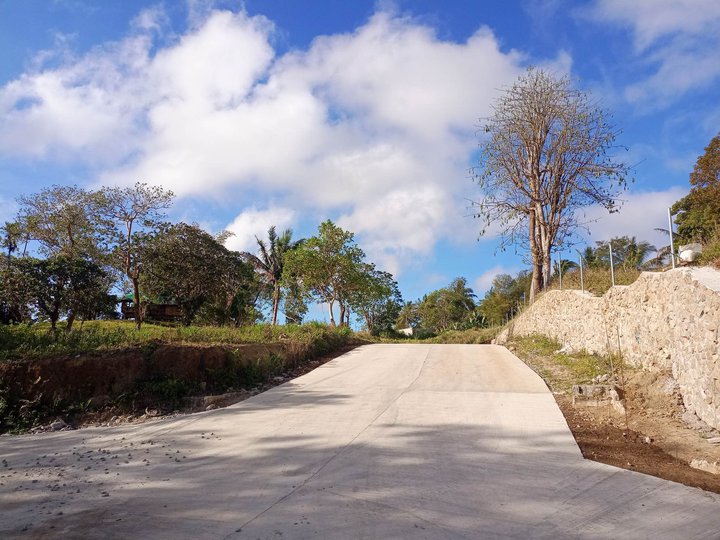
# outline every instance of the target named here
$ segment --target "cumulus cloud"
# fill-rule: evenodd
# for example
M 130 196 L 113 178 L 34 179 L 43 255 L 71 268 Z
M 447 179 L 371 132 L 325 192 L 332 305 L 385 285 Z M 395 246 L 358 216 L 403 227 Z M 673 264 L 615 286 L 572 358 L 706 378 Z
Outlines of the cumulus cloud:
M 255 252 L 257 247 L 256 237 L 262 239 L 266 239 L 268 229 L 274 225 L 278 234 L 293 225 L 296 215 L 292 209 L 279 207 L 272 207 L 262 210 L 254 207 L 250 207 L 239 214 L 225 229 L 234 234 L 224 243 L 230 250 Z
M 356 232 L 367 252 L 382 258 L 381 264 L 398 272 L 408 256 L 428 254 L 439 239 L 469 238 L 461 224 L 463 194 L 471 190 L 466 171 L 468 156 L 476 144 L 474 132 L 478 117 L 487 116 L 498 89 L 510 85 L 523 68 L 524 56 L 516 51 L 502 51 L 491 30 L 481 27 L 463 43 L 439 39 L 433 28 L 401 15 L 380 10 L 354 32 L 318 37 L 308 48 L 278 55 L 272 46 L 275 29 L 267 18 L 208 8 L 205 2 L 194 2 L 188 30 L 169 41 L 160 38 L 168 21 L 157 8 L 139 14 L 124 40 L 103 44 L 80 57 L 69 55 L 40 62 L 35 68 L 0 89 L 0 155 L 67 160 L 92 166 L 100 184 L 131 184 L 140 179 L 172 190 L 180 197 L 221 197 L 225 190 L 248 187 L 255 198 L 239 202 L 248 208 L 230 226 L 237 228 L 233 245 L 246 248 L 275 218 L 282 227 L 284 214 L 268 206 L 274 200 L 279 208 L 334 217 L 345 227 Z M 565 52 L 546 63 L 569 70 L 570 58 Z
M 659 247 L 669 243 L 665 234 L 655 231 L 655 228 L 668 229 L 667 209 L 678 200 L 687 194 L 687 189 L 679 187 L 673 187 L 667 190 L 629 194 L 624 197 L 624 204 L 618 213 L 608 214 L 606 210 L 599 207 L 592 207 L 588 209 L 582 219 L 587 222 L 591 233 L 587 240 L 592 244 L 596 241 L 601 241 L 620 236 L 634 236 L 639 240 L 646 240 Z
M 621 0 L 597 0 L 584 12 L 592 19 L 621 26 L 632 30 L 634 37 L 635 52 L 652 66 L 654 71 L 652 75 L 627 87 L 625 94 L 629 102 L 663 104 L 672 101 L 688 91 L 709 86 L 720 77 L 720 64 L 717 60 L 717 52 L 720 47 L 720 3 L 715 0 L 636 0 L 632 2 Z

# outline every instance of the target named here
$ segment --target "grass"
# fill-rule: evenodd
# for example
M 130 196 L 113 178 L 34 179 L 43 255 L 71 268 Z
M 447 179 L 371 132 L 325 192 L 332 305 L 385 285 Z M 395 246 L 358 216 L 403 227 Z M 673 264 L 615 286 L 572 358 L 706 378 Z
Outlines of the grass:
M 585 290 L 597 295 L 602 295 L 610 289 L 612 285 L 612 277 L 609 268 L 588 268 L 583 270 L 583 278 Z M 631 269 L 615 268 L 615 285 L 629 285 L 636 281 L 642 272 L 636 269 Z M 580 273 L 579 270 L 574 269 L 563 275 L 563 289 L 581 289 Z M 551 289 L 559 289 L 559 280 L 554 279 L 550 286 Z
M 503 327 L 497 327 L 472 329 L 464 330 L 452 330 L 446 331 L 434 337 L 423 341 L 430 343 L 455 344 L 488 344 L 495 338 Z
M 618 368 L 619 364 L 618 358 L 608 357 L 582 352 L 570 354 L 560 353 L 561 346 L 558 342 L 541 335 L 526 336 L 514 338 L 509 345 L 513 351 L 541 376 L 553 391 L 570 391 L 573 385 L 587 383 L 597 376 L 611 373 L 613 366 Z
M 76 327 L 72 332 L 66 333 L 61 329 L 53 335 L 46 324 L 8 326 L 0 325 L 0 360 L 38 357 L 137 347 L 153 343 L 176 344 L 205 344 L 209 345 L 230 344 L 292 342 L 307 344 L 336 334 L 344 339 L 352 333 L 350 329 L 344 328 L 332 329 L 320 323 L 309 323 L 301 326 L 295 325 L 280 326 L 258 325 L 243 327 L 216 327 L 204 326 L 176 327 L 145 324 L 138 331 L 132 321 L 92 321 Z
M 418 344 L 425 343 L 448 344 L 489 344 L 499 333 L 503 327 L 499 326 L 487 328 L 476 328 L 464 330 L 448 330 L 436 335 L 428 330 L 421 330 L 412 336 L 405 336 L 401 334 L 397 334 L 391 337 L 387 336 L 373 336 L 368 333 L 360 332 L 355 336 L 367 342 L 388 343 Z
M 37 387 L 34 378 L 12 381 L 3 378 L 0 365 L 0 432 L 22 432 L 54 416 L 71 417 L 77 413 L 100 410 L 94 406 L 95 398 L 103 397 L 101 408 L 108 406 L 131 412 L 149 405 L 166 410 L 182 409 L 188 396 L 210 393 L 222 393 L 240 388 L 249 389 L 266 383 L 274 377 L 298 368 L 310 360 L 324 355 L 357 341 L 349 328 L 332 328 L 320 323 L 283 326 L 260 325 L 240 328 L 196 327 L 175 327 L 145 324 L 139 332 L 132 323 L 121 321 L 100 321 L 85 324 L 69 333 L 62 331 L 50 335 L 46 325 L 0 327 L 0 359 L 8 362 L 5 366 L 22 374 L 22 363 L 45 357 L 52 362 L 65 362 L 65 355 L 117 350 L 124 354 L 128 351 L 144 362 L 151 374 L 127 381 L 107 395 L 95 396 L 93 377 L 98 377 L 97 370 L 85 380 L 82 376 L 60 387 Z M 226 357 L 222 367 L 207 369 L 199 358 L 196 372 L 180 378 L 168 372 L 152 369 L 154 351 L 160 347 L 168 345 L 187 345 L 220 346 Z M 93 361 L 103 362 L 106 355 L 98 355 Z M 246 344 L 260 344 L 260 347 L 242 347 Z M 265 345 L 278 344 L 269 351 Z M 15 365 L 9 360 L 23 360 Z

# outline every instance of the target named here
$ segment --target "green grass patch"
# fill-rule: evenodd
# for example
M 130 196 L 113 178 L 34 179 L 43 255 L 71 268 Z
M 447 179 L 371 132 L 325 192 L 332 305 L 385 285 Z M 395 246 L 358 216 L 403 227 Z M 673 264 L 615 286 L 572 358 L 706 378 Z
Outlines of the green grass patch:
M 451 344 L 489 344 L 495 338 L 503 327 L 497 327 L 472 329 L 464 330 L 452 330 L 446 331 L 432 338 L 427 339 L 426 342 L 432 343 Z
M 552 390 L 558 390 L 569 391 L 573 385 L 587 383 L 597 376 L 611 373 L 613 368 L 617 369 L 620 365 L 618 358 L 590 354 L 584 351 L 568 354 L 559 352 L 562 345 L 554 340 L 542 335 L 533 335 L 514 338 L 509 345 L 512 350 L 531 367 L 542 376 Z
M 609 268 L 588 268 L 583 270 L 583 278 L 585 290 L 597 295 L 602 295 L 612 287 L 612 277 Z M 636 269 L 631 269 L 615 268 L 615 285 L 629 285 L 635 282 L 642 272 Z M 581 289 L 580 273 L 578 269 L 574 269 L 563 275 L 563 289 Z M 554 279 L 550 287 L 552 289 L 559 289 L 559 279 Z
M 45 324 L 0 326 L 0 360 L 28 358 L 145 346 L 156 346 L 160 344 L 202 344 L 211 345 L 257 343 L 297 342 L 312 345 L 321 350 L 327 341 L 328 350 L 334 348 L 334 342 L 347 340 L 353 332 L 347 328 L 330 329 L 326 324 L 310 323 L 303 325 L 272 326 L 267 324 L 242 327 L 180 326 L 176 327 L 146 324 L 138 331 L 132 321 L 88 321 L 67 334 L 62 327 L 53 334 Z

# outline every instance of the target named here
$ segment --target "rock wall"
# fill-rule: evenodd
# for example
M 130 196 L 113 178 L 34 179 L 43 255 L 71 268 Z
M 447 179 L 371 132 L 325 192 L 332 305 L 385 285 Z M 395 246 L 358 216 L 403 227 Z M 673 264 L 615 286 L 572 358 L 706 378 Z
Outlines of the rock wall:
M 650 370 L 670 369 L 678 383 L 686 407 L 711 426 L 720 429 L 720 271 L 704 269 L 679 269 L 663 273 L 643 273 L 633 285 L 612 287 L 602 298 L 574 290 L 549 290 L 509 324 L 495 342 L 504 343 L 513 335 L 543 334 L 559 341 L 570 351 L 585 350 L 592 353 L 604 354 L 617 353 L 619 347 L 625 360 L 635 366 Z

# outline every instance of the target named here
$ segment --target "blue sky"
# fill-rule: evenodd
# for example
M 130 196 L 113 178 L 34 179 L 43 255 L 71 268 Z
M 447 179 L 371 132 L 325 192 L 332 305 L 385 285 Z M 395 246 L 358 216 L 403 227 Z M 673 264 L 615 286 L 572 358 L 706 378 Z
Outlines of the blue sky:
M 477 238 L 481 224 L 469 217 L 468 201 L 483 197 L 467 175 L 478 143 L 476 129 L 495 97 L 531 64 L 569 75 L 614 115 L 634 177 L 621 212 L 609 217 L 593 207 L 587 210 L 593 241 L 627 233 L 661 245 L 653 228 L 665 226 L 665 209 L 687 191 L 687 178 L 695 160 L 720 127 L 720 2 L 709 0 L 472 1 L 468 0 L 369 2 L 263 0 L 170 2 L 63 0 L 0 0 L 0 221 L 14 216 L 16 197 L 52 184 L 129 185 L 139 180 L 162 185 L 178 194 L 171 218 L 198 223 L 213 233 L 226 228 L 236 233 L 229 247 L 252 250 L 253 236 L 274 225 L 293 228 L 298 236 L 310 236 L 320 221 L 329 218 L 353 232 L 370 259 L 396 275 L 406 299 L 413 299 L 462 275 L 482 294 L 496 273 L 523 269 L 522 254 L 496 252 L 497 237 Z

